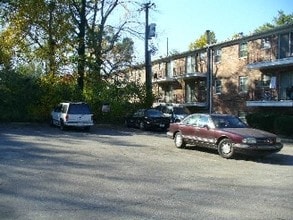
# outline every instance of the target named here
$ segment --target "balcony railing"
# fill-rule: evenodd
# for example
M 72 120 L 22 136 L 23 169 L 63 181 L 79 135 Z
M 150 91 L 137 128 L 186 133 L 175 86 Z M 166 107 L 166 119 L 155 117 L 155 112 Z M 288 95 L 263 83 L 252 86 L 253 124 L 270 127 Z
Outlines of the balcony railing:
M 277 90 L 275 89 L 257 89 L 253 92 L 252 96 L 252 100 L 246 102 L 246 105 L 249 107 L 293 107 L 293 90 L 291 94 L 287 92 L 286 96 L 284 99 L 280 98 L 280 97 Z
M 282 67 L 290 65 L 293 65 L 293 57 L 288 57 L 286 58 L 274 60 L 265 60 L 260 62 L 250 63 L 247 66 L 248 69 L 261 69 L 277 67 Z

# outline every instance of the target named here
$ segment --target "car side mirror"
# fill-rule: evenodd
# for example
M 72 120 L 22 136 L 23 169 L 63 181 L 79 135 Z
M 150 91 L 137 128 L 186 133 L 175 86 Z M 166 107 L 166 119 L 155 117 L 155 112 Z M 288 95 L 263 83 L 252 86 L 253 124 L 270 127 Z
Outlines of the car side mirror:
M 202 127 L 208 130 L 210 130 L 210 126 L 206 124 L 207 125 L 205 125 Z

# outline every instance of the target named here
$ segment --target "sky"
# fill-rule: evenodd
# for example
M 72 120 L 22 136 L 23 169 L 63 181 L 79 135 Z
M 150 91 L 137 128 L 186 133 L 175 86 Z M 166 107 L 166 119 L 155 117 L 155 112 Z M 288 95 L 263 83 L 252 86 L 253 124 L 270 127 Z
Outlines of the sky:
M 161 57 L 167 56 L 167 47 L 169 52 L 175 51 L 182 52 L 188 51 L 189 44 L 193 42 L 205 33 L 206 29 L 214 32 L 216 36 L 217 42 L 221 42 L 230 38 L 235 34 L 242 32 L 245 35 L 249 35 L 258 27 L 268 22 L 272 23 L 273 19 L 278 15 L 278 11 L 282 10 L 285 14 L 289 14 L 293 13 L 293 0 L 154 0 L 150 1 L 142 0 L 142 3 L 150 2 L 155 4 L 156 7 L 149 11 L 149 23 L 156 23 L 156 28 L 157 36 L 150 41 L 158 48 L 156 54 L 152 56 L 152 60 Z M 141 48 L 138 55 L 144 58 L 144 44 L 142 40 L 135 43 L 137 48 Z

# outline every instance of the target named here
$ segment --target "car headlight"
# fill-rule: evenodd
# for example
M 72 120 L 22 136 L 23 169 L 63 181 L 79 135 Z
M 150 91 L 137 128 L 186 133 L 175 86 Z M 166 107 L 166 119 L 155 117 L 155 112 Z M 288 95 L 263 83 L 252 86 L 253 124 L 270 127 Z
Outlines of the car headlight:
M 244 138 L 242 141 L 242 143 L 249 144 L 253 144 L 257 143 L 255 138 L 250 138 L 252 137 L 248 138 Z
M 281 143 L 282 142 L 281 138 L 277 137 L 276 139 L 276 143 Z

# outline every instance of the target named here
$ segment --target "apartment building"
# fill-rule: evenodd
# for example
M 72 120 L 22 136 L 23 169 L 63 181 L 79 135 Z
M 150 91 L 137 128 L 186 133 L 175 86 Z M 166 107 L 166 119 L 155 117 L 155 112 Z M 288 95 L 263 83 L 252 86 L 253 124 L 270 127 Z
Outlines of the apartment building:
M 157 103 L 176 103 L 184 105 L 193 111 L 229 113 L 235 114 L 240 116 L 252 111 L 279 111 L 293 114 L 293 24 L 280 27 L 268 31 L 248 36 L 242 36 L 239 38 L 211 45 L 205 48 L 200 49 L 162 58 L 152 62 L 152 80 L 153 92 Z M 145 82 L 145 70 L 143 64 L 132 70 L 130 78 L 135 78 Z

